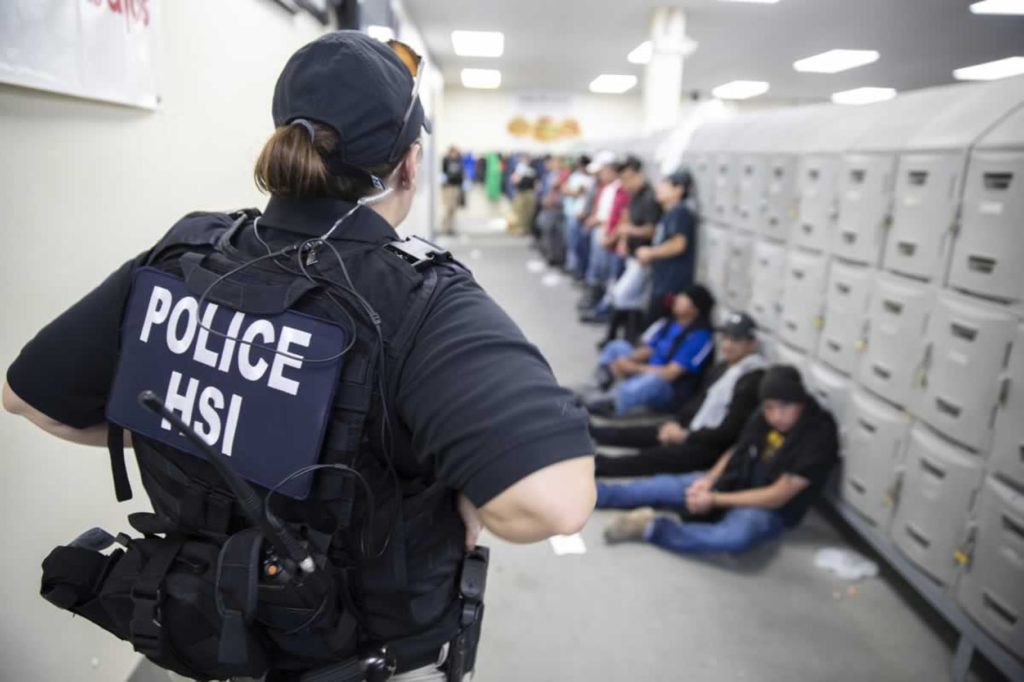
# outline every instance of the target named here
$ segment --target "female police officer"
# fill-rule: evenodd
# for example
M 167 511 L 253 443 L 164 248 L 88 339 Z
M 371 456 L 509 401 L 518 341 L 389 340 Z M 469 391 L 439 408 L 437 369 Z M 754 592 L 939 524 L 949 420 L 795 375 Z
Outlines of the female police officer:
M 185 514 L 195 492 L 217 487 L 207 481 L 155 499 L 164 482 L 153 457 L 194 479 L 210 474 L 178 441 L 115 405 L 136 375 L 167 370 L 172 382 L 155 386 L 188 422 L 197 407 L 208 420 L 194 422 L 205 439 L 221 448 L 249 481 L 271 490 L 282 456 L 265 445 L 282 436 L 265 425 L 293 413 L 285 400 L 308 395 L 297 387 L 316 362 L 273 348 L 274 324 L 246 333 L 232 358 L 245 315 L 262 311 L 272 284 L 286 277 L 285 307 L 300 308 L 309 301 L 343 310 L 353 341 L 320 359 L 341 358 L 341 385 L 332 405 L 301 404 L 282 434 L 292 444 L 309 439 L 298 421 L 313 413 L 331 413 L 314 461 L 346 462 L 355 469 L 378 457 L 401 491 L 384 528 L 371 528 L 378 552 L 360 555 L 354 565 L 374 574 L 355 579 L 349 600 L 359 616 L 358 641 L 393 646 L 399 672 L 432 670 L 451 652 L 452 631 L 439 625 L 458 603 L 460 558 L 442 550 L 454 543 L 472 548 L 482 527 L 512 542 L 530 542 L 580 529 L 595 504 L 593 468 L 585 415 L 556 383 L 545 361 L 464 269 L 424 242 L 401 241 L 394 230 L 408 216 L 419 178 L 421 128 L 430 128 L 416 94 L 421 75 L 419 57 L 400 44 L 386 45 L 353 31 L 328 34 L 299 50 L 283 69 L 274 94 L 273 115 L 276 130 L 256 162 L 256 182 L 272 196 L 263 214 L 189 214 L 152 250 L 130 261 L 30 340 L 8 372 L 2 404 L 51 434 L 83 445 L 111 445 L 119 498 L 128 484 L 117 462 L 118 425 L 129 430 L 156 513 L 145 530 L 201 531 L 219 538 L 237 530 L 237 506 L 226 520 L 216 516 L 214 498 L 202 498 Z M 214 301 L 234 309 L 239 326 L 219 327 Z M 222 383 L 214 393 L 200 393 L 187 372 Z M 139 298 L 147 277 L 165 282 L 148 299 Z M 243 407 L 237 413 L 217 416 L 230 393 Z M 354 379 L 367 362 L 380 382 Z M 450 663 L 437 673 L 415 679 L 453 679 Z M 129 332 L 135 314 L 145 319 L 143 333 Z M 311 337 L 292 329 L 292 350 Z M 286 309 L 297 327 L 309 322 Z M 320 480 L 311 490 L 314 498 L 324 490 Z M 391 564 L 371 563 L 384 552 Z

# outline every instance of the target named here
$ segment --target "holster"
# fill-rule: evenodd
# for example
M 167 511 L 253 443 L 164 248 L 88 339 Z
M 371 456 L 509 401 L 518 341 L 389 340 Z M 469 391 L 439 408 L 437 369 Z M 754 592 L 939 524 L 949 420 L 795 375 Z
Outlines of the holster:
M 448 682 L 462 682 L 466 673 L 474 671 L 478 645 L 481 636 L 484 610 L 484 599 L 489 558 L 489 548 L 479 546 L 467 552 L 463 562 L 460 580 L 460 592 L 462 601 L 461 626 L 459 634 L 450 644 L 445 667 Z

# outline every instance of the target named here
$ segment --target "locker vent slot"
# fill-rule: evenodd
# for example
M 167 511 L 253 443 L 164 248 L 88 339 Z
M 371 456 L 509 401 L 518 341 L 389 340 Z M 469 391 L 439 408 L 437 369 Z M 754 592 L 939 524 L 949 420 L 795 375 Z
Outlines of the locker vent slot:
M 744 170 L 745 174 L 745 175 L 749 176 L 753 175 L 753 168 L 751 165 L 747 165 Z
M 856 184 L 863 184 L 866 175 L 866 171 L 862 169 L 854 169 L 850 171 L 850 179 L 851 183 Z
M 917 245 L 911 242 L 902 241 L 897 243 L 897 246 L 901 254 L 905 256 L 913 256 L 917 249 Z
M 886 300 L 883 303 L 883 307 L 886 312 L 897 315 L 902 313 L 904 307 L 903 304 L 894 301 Z
M 803 223 L 801 227 L 804 233 L 809 234 L 814 231 L 813 230 L 813 225 L 808 223 Z
M 808 170 L 807 176 L 810 180 L 815 182 L 819 179 L 820 175 L 820 170 L 813 168 Z
M 801 270 L 792 270 L 791 273 L 794 279 L 800 280 L 804 279 L 805 273 Z
M 1002 518 L 1002 526 L 1004 531 L 1015 536 L 1017 541 L 1024 541 L 1024 528 L 1016 520 L 1004 515 Z
M 940 397 L 936 397 L 935 402 L 936 407 L 940 412 L 949 416 L 955 419 L 959 417 L 962 411 L 962 408 Z
M 986 274 L 991 274 L 995 268 L 996 260 L 992 258 L 977 256 L 968 256 L 968 266 L 971 271 Z
M 930 547 L 930 540 L 923 534 L 911 525 L 907 524 L 905 527 L 908 536 L 922 547 L 926 549 Z
M 970 342 L 973 342 L 977 336 L 977 329 L 953 322 L 950 326 L 952 335 L 956 338 Z
M 908 171 L 908 180 L 910 185 L 915 186 L 922 186 L 926 183 L 928 176 L 928 171 Z
M 985 607 L 996 614 L 1000 618 L 1006 622 L 1011 627 L 1016 625 L 1018 619 L 1016 615 L 1008 608 L 995 599 L 987 590 L 983 595 L 983 603 Z
M 1014 173 L 1006 172 L 988 172 L 983 175 L 984 184 L 986 189 L 1001 191 L 1006 190 L 1010 187 Z
M 877 427 L 873 424 L 863 419 L 858 419 L 858 424 L 861 428 L 868 433 L 873 434 L 877 432 Z
M 840 282 L 836 283 L 836 288 L 838 292 L 844 295 L 848 295 L 851 291 L 851 287 L 847 284 Z
M 847 244 L 853 244 L 856 240 L 857 234 L 852 231 L 843 231 L 841 235 L 843 240 Z
M 786 328 L 792 331 L 797 331 L 798 327 L 798 326 L 795 322 L 786 320 L 785 324 Z
M 891 372 L 883 367 L 876 365 L 872 365 L 872 371 L 875 375 L 884 380 L 887 380 L 891 378 Z
M 920 459 L 920 463 L 921 469 L 926 473 L 940 480 L 946 479 L 946 471 L 924 459 Z
M 865 485 L 859 481 L 851 478 L 852 479 L 848 479 L 848 483 L 857 493 L 862 495 L 866 494 L 867 490 Z
M 778 218 L 773 216 L 769 218 L 769 224 L 774 227 L 778 225 L 779 223 Z
M 835 341 L 830 340 L 825 342 L 828 349 L 835 353 L 839 353 L 841 350 L 841 344 Z
M 773 169 L 773 174 L 776 179 L 781 179 L 784 175 L 784 168 L 780 166 L 775 166 Z

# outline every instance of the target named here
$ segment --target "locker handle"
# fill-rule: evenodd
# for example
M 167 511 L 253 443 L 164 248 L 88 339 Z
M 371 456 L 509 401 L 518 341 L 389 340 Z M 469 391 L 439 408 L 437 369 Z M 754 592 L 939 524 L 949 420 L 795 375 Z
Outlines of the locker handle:
M 923 186 L 926 182 L 929 175 L 927 171 L 912 171 L 914 170 L 908 172 L 908 181 L 911 186 Z
M 838 292 L 844 295 L 848 295 L 851 291 L 851 287 L 847 284 L 840 282 L 836 284 L 836 288 Z
M 913 256 L 917 249 L 917 245 L 911 242 L 903 241 L 897 242 L 897 246 L 902 255 L 908 256 Z
M 980 256 L 968 256 L 968 266 L 971 271 L 975 272 L 979 272 L 983 274 L 990 274 L 995 270 L 996 260 L 992 258 Z
M 800 280 L 804 279 L 806 273 L 802 270 L 795 269 L 791 270 L 791 274 L 795 279 Z
M 930 546 L 930 542 L 925 535 L 918 530 L 911 524 L 906 524 L 905 529 L 907 533 L 913 540 L 926 549 Z
M 866 175 L 866 171 L 862 169 L 852 169 L 850 172 L 850 179 L 851 183 L 856 184 L 863 184 Z
M 806 234 L 808 234 L 812 233 L 814 228 L 812 224 L 807 223 L 803 223 L 801 226 L 802 231 Z
M 815 168 L 808 169 L 807 177 L 812 181 L 817 181 L 820 176 L 819 170 Z
M 784 168 L 780 166 L 775 166 L 773 169 L 773 174 L 776 179 L 781 179 L 784 175 Z
M 922 458 L 919 462 L 922 470 L 940 480 L 943 480 L 946 476 L 946 472 L 937 466 Z
M 864 484 L 857 480 L 852 478 L 848 478 L 847 481 L 850 486 L 859 494 L 863 495 L 867 493 L 867 488 Z
M 883 307 L 885 311 L 894 314 L 901 314 L 903 310 L 904 306 L 900 303 L 894 301 L 886 300 L 883 303 Z
M 955 322 L 950 323 L 950 330 L 954 337 L 970 342 L 972 342 L 976 339 L 978 331 L 977 329 Z
M 1002 519 L 1002 526 L 1003 530 L 1013 535 L 1017 536 L 1018 540 L 1024 540 L 1024 528 L 1015 520 L 1003 514 Z
M 877 376 L 884 380 L 887 380 L 891 378 L 891 372 L 888 370 L 878 365 L 872 365 L 872 372 Z
M 841 352 L 842 347 L 840 343 L 830 340 L 826 340 L 826 345 L 832 352 L 837 353 Z
M 795 332 L 798 328 L 798 326 L 795 322 L 791 321 L 785 321 L 785 326 L 790 330 Z
M 1011 627 L 1016 625 L 1018 618 L 1011 610 L 1000 602 L 986 590 L 982 596 L 983 605 L 1003 620 Z
M 772 216 L 771 218 L 770 216 L 768 221 L 770 225 L 774 227 L 778 225 L 779 222 L 777 217 Z
M 856 232 L 848 230 L 841 231 L 841 236 L 845 244 L 851 244 L 855 242 L 857 236 Z
M 865 431 L 871 434 L 877 433 L 877 427 L 873 424 L 863 419 L 858 419 L 857 422 L 860 427 Z
M 940 397 L 936 397 L 935 402 L 936 408 L 941 412 L 955 419 L 959 417 L 962 411 L 962 408 Z
M 985 188 L 989 190 L 1003 191 L 1010 187 L 1013 177 L 1013 173 L 1009 172 L 988 172 L 983 174 L 983 180 Z
M 745 175 L 749 176 L 753 174 L 753 167 L 749 165 L 745 166 L 744 171 Z

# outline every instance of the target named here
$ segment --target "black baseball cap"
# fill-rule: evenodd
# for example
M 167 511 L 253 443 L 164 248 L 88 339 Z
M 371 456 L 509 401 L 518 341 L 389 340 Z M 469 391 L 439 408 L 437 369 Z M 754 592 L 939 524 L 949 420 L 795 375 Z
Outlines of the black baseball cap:
M 326 34 L 301 48 L 289 59 L 278 79 L 274 92 L 272 112 L 275 127 L 286 125 L 297 119 L 305 119 L 329 126 L 339 135 L 340 143 L 337 152 L 345 163 L 362 168 L 396 162 L 419 136 L 421 128 L 432 131 L 418 97 L 413 105 L 415 77 L 396 52 L 388 45 L 357 31 L 346 30 Z
M 755 321 L 751 316 L 744 312 L 731 313 L 717 330 L 729 338 L 737 340 L 756 340 L 757 325 Z
M 693 180 L 691 173 L 685 169 L 679 169 L 665 176 L 665 180 L 671 184 L 678 187 L 683 187 L 688 190 L 691 187 Z

